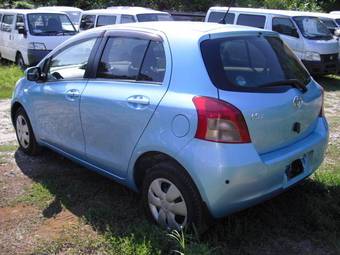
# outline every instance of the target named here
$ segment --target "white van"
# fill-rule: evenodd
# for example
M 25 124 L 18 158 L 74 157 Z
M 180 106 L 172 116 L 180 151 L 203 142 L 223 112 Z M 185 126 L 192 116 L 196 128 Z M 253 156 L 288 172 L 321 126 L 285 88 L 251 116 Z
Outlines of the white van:
M 71 21 L 78 31 L 79 27 L 79 24 L 81 15 L 83 11 L 82 9 L 76 7 L 64 6 L 49 6 L 47 7 L 39 7 L 38 10 L 54 11 L 58 11 L 66 13 L 69 17 Z
M 171 21 L 173 20 L 170 14 L 166 12 L 163 12 L 147 8 L 139 7 L 129 7 L 120 6 L 116 7 L 109 7 L 106 9 L 100 9 L 84 11 L 81 18 L 80 23 L 79 30 L 82 31 L 96 27 L 107 25 L 126 23 L 140 22 L 155 21 Z
M 303 12 L 245 8 L 230 8 L 229 13 L 225 15 L 229 7 L 211 7 L 207 13 L 205 22 L 217 22 L 229 24 L 235 24 L 260 28 L 278 32 L 282 38 L 302 61 L 310 72 L 315 75 L 332 74 L 338 73 L 339 65 L 339 46 L 338 42 L 324 24 L 318 18 Z
M 340 36 L 340 15 L 324 13 L 314 12 L 307 12 L 304 14 L 309 15 L 314 17 L 318 17 L 326 26 L 331 32 L 332 33 L 338 37 Z
M 27 66 L 35 65 L 53 49 L 66 40 L 77 33 L 75 28 L 69 18 L 65 13 L 55 11 L 25 10 L 14 9 L 2 11 L 0 31 L 0 56 L 5 59 L 15 62 L 23 68 Z

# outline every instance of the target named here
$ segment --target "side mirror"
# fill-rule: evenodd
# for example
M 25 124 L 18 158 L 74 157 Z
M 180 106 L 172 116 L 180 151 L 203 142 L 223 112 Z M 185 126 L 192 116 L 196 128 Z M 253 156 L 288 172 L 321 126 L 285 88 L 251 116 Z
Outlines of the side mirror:
M 27 35 L 25 34 L 27 34 L 26 30 L 23 26 L 19 26 L 17 29 L 19 34 Z
M 41 79 L 41 71 L 40 67 L 32 67 L 27 69 L 26 68 L 25 75 L 27 80 L 32 81 L 37 81 Z
M 340 37 L 340 27 L 338 30 L 337 28 L 334 32 L 334 34 L 336 37 Z

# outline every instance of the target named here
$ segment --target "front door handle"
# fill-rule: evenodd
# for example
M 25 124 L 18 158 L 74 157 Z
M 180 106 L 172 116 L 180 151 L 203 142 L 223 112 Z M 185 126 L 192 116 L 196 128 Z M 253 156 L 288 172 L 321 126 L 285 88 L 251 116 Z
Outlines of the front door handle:
M 66 94 L 65 96 L 67 100 L 72 101 L 77 100 L 75 99 L 79 98 L 80 94 L 80 91 L 77 89 L 71 89 L 67 91 L 66 90 Z
M 127 101 L 130 107 L 137 109 L 141 109 L 144 108 L 150 104 L 150 99 L 148 97 L 141 95 L 135 95 L 128 98 L 127 97 Z

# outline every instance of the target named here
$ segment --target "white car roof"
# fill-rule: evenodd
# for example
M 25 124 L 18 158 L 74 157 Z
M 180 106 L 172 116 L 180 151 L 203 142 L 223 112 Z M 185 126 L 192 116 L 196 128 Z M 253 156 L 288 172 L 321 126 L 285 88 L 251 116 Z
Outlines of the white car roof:
M 273 14 L 286 16 L 290 17 L 299 16 L 314 16 L 307 12 L 294 11 L 282 10 L 267 9 L 253 8 L 242 8 L 232 7 L 231 6 L 230 11 L 239 12 L 243 12 L 261 14 Z M 229 7 L 221 7 L 215 6 L 217 7 L 212 7 L 208 10 L 213 11 L 223 11 L 223 12 L 227 11 Z
M 78 11 L 82 12 L 83 10 L 79 8 L 75 7 L 67 6 L 47 6 L 45 7 L 39 7 L 36 9 L 45 10 L 53 10 L 65 12 L 66 11 Z
M 16 14 L 14 13 L 22 14 L 38 14 L 43 13 L 60 14 L 67 15 L 63 12 L 59 11 L 46 10 L 30 9 L 5 9 L 1 12 L 6 13 Z
M 99 9 L 89 10 L 82 12 L 85 14 L 125 14 L 129 15 L 146 14 L 150 13 L 151 15 L 152 13 L 159 14 L 168 14 L 167 12 L 163 12 L 151 9 L 140 7 L 110 7 L 106 9 Z

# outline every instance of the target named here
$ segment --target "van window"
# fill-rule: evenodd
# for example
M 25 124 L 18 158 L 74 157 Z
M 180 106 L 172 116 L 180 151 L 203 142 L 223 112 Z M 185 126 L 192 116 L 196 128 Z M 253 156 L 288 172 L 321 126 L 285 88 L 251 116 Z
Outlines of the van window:
M 1 30 L 7 32 L 11 32 L 12 30 L 12 26 L 14 18 L 14 15 L 4 15 L 3 18 L 1 26 Z
M 281 34 L 295 37 L 299 37 L 297 30 L 295 26 L 292 21 L 288 18 L 279 18 L 275 17 L 272 21 L 272 30 L 277 32 Z
M 137 14 L 137 18 L 139 22 L 144 22 L 161 21 L 173 21 L 172 17 L 168 14 L 167 14 L 150 13 L 146 14 Z
M 100 78 L 121 79 L 124 80 L 137 80 L 137 79 L 144 56 L 149 43 L 148 40 L 139 39 L 135 38 L 119 37 L 109 38 L 109 39 L 106 45 L 99 64 L 97 73 L 97 77 Z
M 76 31 L 68 16 L 66 14 L 46 13 L 36 13 L 32 14 L 28 14 L 27 17 L 29 30 L 32 35 L 46 36 L 67 35 L 75 35 Z
M 241 14 L 240 14 L 238 17 L 237 24 L 240 25 L 254 27 L 263 29 L 265 25 L 266 17 L 262 15 Z
M 325 25 L 325 24 L 321 22 L 319 18 L 313 17 L 301 16 L 297 16 L 299 17 L 293 17 L 293 18 L 300 30 L 303 36 L 308 39 L 313 40 L 329 40 L 333 39 L 333 35 Z
M 15 27 L 16 31 L 19 27 L 24 27 L 25 25 L 24 21 L 24 17 L 25 16 L 21 15 L 18 14 L 16 18 L 16 23 Z
M 135 21 L 134 17 L 131 15 L 122 15 L 121 18 L 121 22 L 122 24 L 127 23 L 134 23 Z
M 80 26 L 80 30 L 85 30 L 89 29 L 94 28 L 95 22 L 95 15 L 83 15 L 81 19 Z
M 97 19 L 97 24 L 96 26 L 98 27 L 107 25 L 111 25 L 116 23 L 116 16 L 108 15 L 99 15 Z
M 241 37 L 224 38 L 202 41 L 201 49 L 205 65 L 209 74 L 210 78 L 217 88 L 225 90 L 248 91 L 258 91 L 261 86 L 275 82 L 290 79 L 297 79 L 306 85 L 310 80 L 310 76 L 295 55 L 283 42 L 279 37 L 269 36 L 239 36 Z
M 48 80 L 52 81 L 56 80 L 71 79 L 82 79 L 84 76 L 89 57 L 97 38 L 93 38 L 76 44 L 69 47 L 58 53 L 57 55 L 53 56 L 49 63 L 49 67 L 47 72 L 48 76 Z
M 145 55 L 141 70 L 139 75 L 138 78 L 139 81 L 146 81 L 157 82 L 161 83 L 162 82 L 164 78 L 166 65 L 166 61 L 165 54 L 162 42 L 157 42 L 151 41 L 147 51 Z
M 224 18 L 225 14 L 225 12 L 211 12 L 208 18 L 208 22 L 213 22 L 218 23 Z M 225 24 L 232 24 L 234 23 L 235 15 L 234 13 L 228 13 L 226 17 L 225 18 Z
M 338 25 L 339 27 L 340 25 L 340 19 L 336 19 L 336 21 Z

